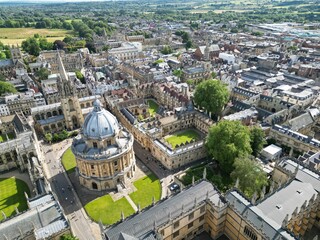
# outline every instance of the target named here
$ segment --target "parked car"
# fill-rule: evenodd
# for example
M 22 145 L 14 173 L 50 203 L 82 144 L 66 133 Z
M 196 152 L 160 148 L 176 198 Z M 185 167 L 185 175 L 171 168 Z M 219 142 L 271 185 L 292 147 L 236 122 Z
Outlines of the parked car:
M 175 182 L 171 184 L 170 183 L 169 188 L 171 191 L 175 191 L 180 189 L 180 186 L 176 183 Z

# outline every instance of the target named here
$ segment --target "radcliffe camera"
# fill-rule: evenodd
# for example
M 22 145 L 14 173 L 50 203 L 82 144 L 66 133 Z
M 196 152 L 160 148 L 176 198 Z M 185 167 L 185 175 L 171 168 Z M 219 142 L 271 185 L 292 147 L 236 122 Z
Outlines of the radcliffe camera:
M 65 0 L 0 0 L 0 240 L 317 240 L 320 236 L 320 0 Z

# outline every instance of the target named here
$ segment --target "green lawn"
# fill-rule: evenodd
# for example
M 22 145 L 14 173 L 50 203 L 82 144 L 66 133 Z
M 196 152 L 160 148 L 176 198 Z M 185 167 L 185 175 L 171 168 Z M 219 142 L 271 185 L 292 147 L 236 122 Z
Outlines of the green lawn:
M 109 194 L 104 196 L 99 198 L 92 201 L 85 205 L 85 209 L 87 213 L 94 221 L 98 222 L 101 220 L 104 225 L 109 225 L 113 224 L 117 222 L 121 219 L 121 212 L 123 211 L 125 217 L 132 215 L 135 211 L 134 210 L 129 203 L 124 197 L 114 202 Z
M 149 110 L 150 116 L 154 116 L 158 110 L 159 108 L 159 106 L 155 101 L 151 100 L 147 100 L 147 102 L 149 106 Z
M 28 187 L 26 183 L 23 181 L 13 177 L 11 178 L 0 178 L 0 212 L 3 211 L 6 215 L 8 217 L 15 215 L 15 207 L 17 207 L 20 212 L 21 212 L 27 209 L 27 201 L 25 198 L 24 192 L 26 192 L 30 197 L 30 192 Z M 0 221 L 4 220 L 3 219 L 3 217 L 1 213 L 0 215 Z
M 199 133 L 192 129 L 186 129 L 188 130 L 184 130 L 177 133 L 175 133 L 169 136 L 165 137 L 165 141 L 171 144 L 172 148 L 175 149 L 176 147 L 176 145 L 180 145 L 181 143 L 185 144 L 188 140 L 189 143 L 191 140 L 195 140 L 197 141 L 200 137 Z
M 71 150 L 71 148 L 68 148 L 65 152 L 62 157 L 62 163 L 67 173 L 71 173 L 75 171 L 76 164 L 76 160 L 74 155 Z
M 154 196 L 156 201 L 160 200 L 161 194 L 161 187 L 159 179 L 155 176 L 156 175 L 151 174 L 149 175 L 144 177 L 138 180 L 133 183 L 137 190 L 129 195 L 130 197 L 136 205 L 140 204 L 141 209 L 142 209 L 152 204 L 152 199 Z

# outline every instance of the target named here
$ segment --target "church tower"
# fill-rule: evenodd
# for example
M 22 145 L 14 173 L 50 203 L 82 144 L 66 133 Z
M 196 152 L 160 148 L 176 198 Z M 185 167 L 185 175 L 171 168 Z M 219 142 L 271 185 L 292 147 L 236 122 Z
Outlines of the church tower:
M 76 93 L 76 89 L 74 85 L 70 80 L 65 70 L 59 51 L 57 54 L 57 59 L 59 74 L 57 84 L 61 99 L 61 105 L 62 109 L 65 119 L 66 128 L 69 130 L 80 128 L 84 122 L 84 118 L 83 117 L 82 112 L 78 98 Z
M 11 48 L 10 47 L 10 52 L 13 60 L 22 60 L 22 56 L 19 46 L 16 46 L 16 48 L 13 44 Z

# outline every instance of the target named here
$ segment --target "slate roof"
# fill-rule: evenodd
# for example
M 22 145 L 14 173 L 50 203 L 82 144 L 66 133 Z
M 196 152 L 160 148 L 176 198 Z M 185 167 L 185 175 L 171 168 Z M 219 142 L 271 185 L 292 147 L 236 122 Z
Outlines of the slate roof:
M 318 192 L 320 192 L 320 175 L 303 166 L 302 166 L 290 159 L 286 159 L 279 163 L 281 167 L 293 173 L 295 172 L 296 167 L 297 168 L 298 164 L 299 166 L 298 171 L 295 178 L 296 179 L 304 183 L 308 183 L 312 184 L 313 188 Z
M 295 131 L 297 131 L 304 127 L 306 127 L 313 123 L 313 119 L 310 114 L 309 112 L 302 114 L 299 116 L 290 120 L 289 121 L 290 128 Z
M 273 220 L 280 225 L 281 225 L 287 214 L 288 214 L 290 219 L 292 214 L 297 206 L 299 212 L 301 208 L 305 201 L 309 202 L 317 193 L 313 187 L 311 183 L 305 183 L 294 180 L 287 186 L 278 191 L 274 194 L 267 198 L 261 203 L 256 206 L 269 218 Z
M 45 195 L 45 196 L 38 198 L 34 200 L 30 200 L 30 204 L 33 208 L 30 209 L 19 215 L 5 221 L 0 224 L 0 240 L 4 240 L 23 239 L 30 235 L 31 237 L 35 233 L 37 239 L 42 239 L 47 238 L 60 231 L 66 228 L 69 228 L 69 225 L 65 218 L 59 205 L 52 196 Z
M 4 60 L 0 60 L 0 68 L 5 67 L 10 67 L 14 66 L 14 63 L 12 59 L 6 59 Z
M 51 118 L 38 120 L 36 121 L 41 125 L 46 125 L 52 123 L 59 122 L 57 121 L 62 121 L 64 119 L 64 115 L 56 115 L 58 116 L 49 117 Z
M 227 193 L 225 197 L 230 204 L 233 209 L 237 212 L 243 216 L 256 228 L 262 230 L 265 235 L 270 239 L 274 239 L 285 240 L 296 239 L 280 227 L 282 226 L 280 225 L 272 219 L 265 215 L 265 213 L 255 206 L 238 192 L 234 190 Z
M 115 225 L 105 231 L 105 235 L 108 240 L 119 240 L 123 239 L 123 234 L 127 237 L 130 236 L 139 239 L 155 239 L 154 234 L 154 223 L 158 226 L 164 224 L 168 221 L 168 217 L 171 212 L 172 219 L 180 215 L 182 210 L 182 204 L 185 212 L 194 207 L 195 198 L 197 199 L 197 203 L 201 203 L 203 201 L 207 198 L 207 191 L 208 193 L 208 198 L 213 202 L 217 204 L 220 198 L 220 194 L 216 191 L 212 184 L 206 181 L 203 181 L 198 184 L 187 189 L 170 198 L 165 200 L 137 215 L 117 225 Z

